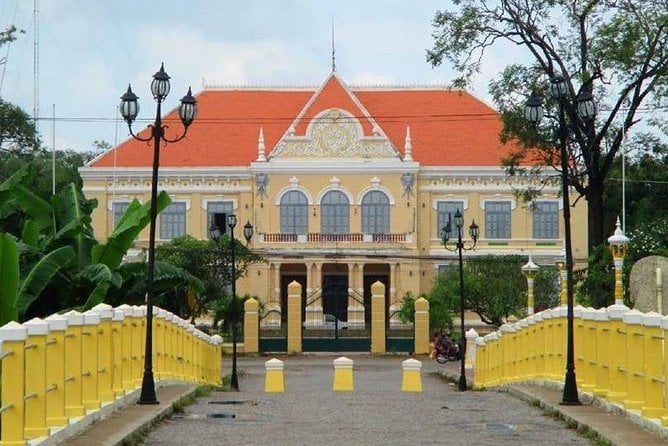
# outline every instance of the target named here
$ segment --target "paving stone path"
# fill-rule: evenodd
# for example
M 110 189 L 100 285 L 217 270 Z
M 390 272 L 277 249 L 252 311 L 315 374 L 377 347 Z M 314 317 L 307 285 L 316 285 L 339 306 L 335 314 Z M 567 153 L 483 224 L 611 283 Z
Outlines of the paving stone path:
M 574 445 L 590 443 L 560 421 L 544 415 L 542 411 L 507 394 L 491 391 L 475 391 L 461 392 L 438 376 L 439 365 L 433 360 L 423 361 L 422 378 L 423 392 L 409 393 L 400 391 L 402 356 L 391 357 L 349 356 L 354 362 L 354 392 L 332 392 L 333 356 L 307 355 L 278 357 L 285 362 L 285 394 L 264 394 L 264 363 L 269 357 L 239 358 L 240 392 L 217 392 L 187 407 L 185 413 L 175 415 L 162 422 L 148 435 L 146 445 L 159 446 L 193 444 L 200 445 L 234 444 L 239 445 L 460 445 Z

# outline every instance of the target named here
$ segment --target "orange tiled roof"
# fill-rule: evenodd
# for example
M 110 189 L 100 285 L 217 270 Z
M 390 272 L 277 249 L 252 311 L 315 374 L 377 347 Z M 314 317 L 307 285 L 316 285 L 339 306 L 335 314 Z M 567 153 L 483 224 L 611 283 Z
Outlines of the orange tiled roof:
M 185 139 L 177 143 L 162 145 L 160 165 L 174 167 L 245 166 L 256 160 L 259 130 L 263 128 L 267 156 L 300 114 L 295 128 L 296 134 L 303 134 L 311 118 L 326 109 L 335 107 L 343 109 L 359 118 L 366 135 L 371 133 L 373 119 L 390 139 L 398 151 L 403 154 L 407 125 L 411 128 L 413 159 L 426 166 L 498 166 L 511 147 L 498 141 L 502 123 L 496 111 L 468 93 L 433 87 L 419 88 L 415 87 L 349 88 L 341 83 L 337 75 L 331 75 L 320 89 L 250 88 L 207 89 L 197 95 L 198 114 Z M 91 167 L 112 167 L 114 163 L 113 150 L 116 150 L 116 165 L 122 167 L 151 167 L 153 153 L 151 145 L 130 139 L 93 161 Z M 167 137 L 173 136 L 182 129 L 176 110 L 172 110 L 163 120 L 169 127 Z

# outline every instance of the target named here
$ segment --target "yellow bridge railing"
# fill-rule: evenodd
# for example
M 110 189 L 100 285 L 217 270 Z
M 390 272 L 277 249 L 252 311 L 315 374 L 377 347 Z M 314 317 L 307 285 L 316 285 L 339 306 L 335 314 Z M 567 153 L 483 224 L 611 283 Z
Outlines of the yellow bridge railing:
M 110 412 L 117 406 L 137 401 L 143 373 L 146 320 L 146 307 L 122 305 L 116 308 L 101 303 L 91 310 L 83 313 L 72 311 L 63 315 L 55 314 L 43 319 L 36 318 L 21 324 L 12 322 L 0 327 L 1 402 L 0 407 L 0 445 L 27 445 L 29 440 L 47 438 L 56 434 L 66 437 L 68 428 L 80 423 L 90 424 L 90 419 L 98 419 L 101 412 Z M 219 385 L 221 381 L 222 338 L 205 334 L 186 321 L 164 310 L 154 307 L 153 328 L 153 370 L 157 386 L 182 382 Z
M 668 372 L 668 317 L 653 312 L 645 313 L 620 305 L 613 305 L 607 308 L 598 309 L 574 307 L 574 346 L 577 383 L 580 391 L 621 406 L 627 410 L 637 410 L 644 418 L 659 419 L 664 426 L 668 426 L 668 388 L 665 383 Z M 475 363 L 474 386 L 480 388 L 521 381 L 540 380 L 563 382 L 565 370 L 566 328 L 566 307 L 562 306 L 535 314 L 516 323 L 502 325 L 498 331 L 475 339 Z

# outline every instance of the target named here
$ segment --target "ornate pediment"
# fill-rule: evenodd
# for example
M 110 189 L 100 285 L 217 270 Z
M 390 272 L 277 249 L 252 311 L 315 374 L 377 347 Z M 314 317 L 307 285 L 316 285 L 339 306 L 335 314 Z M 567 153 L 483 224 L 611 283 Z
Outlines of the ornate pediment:
M 277 158 L 399 158 L 399 155 L 387 137 L 374 133 L 374 136 L 364 136 L 362 125 L 356 117 L 340 109 L 328 109 L 316 116 L 311 120 L 304 136 L 297 136 L 290 132 L 279 141 L 270 157 Z

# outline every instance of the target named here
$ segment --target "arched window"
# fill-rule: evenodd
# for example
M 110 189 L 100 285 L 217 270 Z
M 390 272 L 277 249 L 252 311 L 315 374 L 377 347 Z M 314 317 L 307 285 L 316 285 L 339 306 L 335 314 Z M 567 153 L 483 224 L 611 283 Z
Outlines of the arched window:
M 296 234 L 303 235 L 308 233 L 308 201 L 306 196 L 300 191 L 290 191 L 281 196 L 280 207 L 280 211 L 281 233 L 286 234 Z
M 321 233 L 326 234 L 345 234 L 349 233 L 349 201 L 346 195 L 339 191 L 330 191 L 323 196 L 321 202 Z
M 361 202 L 362 210 L 362 232 L 365 234 L 386 234 L 390 232 L 390 203 L 389 199 L 385 193 L 377 190 L 373 190 L 364 195 Z

